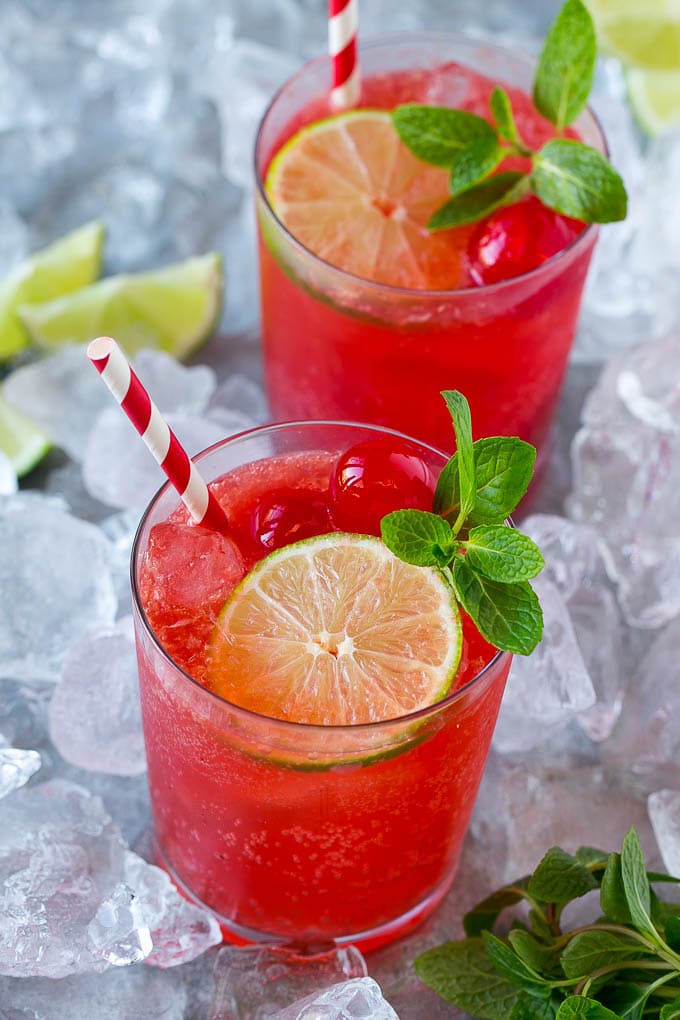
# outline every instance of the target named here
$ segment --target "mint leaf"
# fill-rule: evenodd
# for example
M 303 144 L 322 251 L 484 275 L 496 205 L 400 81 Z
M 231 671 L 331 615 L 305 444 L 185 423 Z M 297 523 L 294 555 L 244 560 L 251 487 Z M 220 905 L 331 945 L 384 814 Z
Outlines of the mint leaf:
M 503 910 L 520 902 L 524 897 L 524 891 L 528 878 L 516 881 L 512 886 L 502 888 L 480 902 L 463 917 L 463 926 L 467 935 L 471 937 L 479 935 L 484 931 L 491 931 L 498 916 Z
M 597 52 L 596 35 L 592 19 L 581 0 L 567 0 L 550 28 L 540 55 L 534 85 L 533 94 L 534 106 L 560 130 L 574 121 L 585 106 L 591 88 Z
M 659 1020 L 680 1020 L 680 997 L 671 1002 L 666 1004 L 660 1009 Z
M 458 517 L 453 526 L 454 532 L 458 530 L 464 519 L 474 507 L 476 495 L 476 477 L 473 446 L 470 408 L 466 398 L 458 391 L 441 391 L 452 419 L 456 440 L 458 464 L 458 479 L 460 502 Z
M 506 943 L 489 932 L 485 932 L 482 937 L 486 951 L 496 970 L 509 981 L 525 989 L 531 988 L 534 994 L 545 989 L 546 998 L 551 994 L 545 979 L 516 954 Z
M 574 936 L 570 941 L 561 956 L 562 967 L 567 977 L 572 978 L 584 977 L 600 968 L 623 961 L 639 959 L 644 955 L 644 950 L 639 943 L 620 935 L 606 931 L 591 930 Z
M 557 1013 L 557 1020 L 574 1020 L 574 1018 L 581 1018 L 581 1020 L 622 1020 L 619 1016 L 595 1000 L 584 996 L 571 996 L 564 1000 Z
M 451 173 L 449 185 L 451 193 L 456 196 L 465 191 L 489 175 L 500 163 L 505 155 L 505 151 L 500 145 L 495 137 L 482 136 L 473 140 L 461 150 L 451 167 Z
M 521 929 L 516 929 L 508 932 L 508 939 L 517 955 L 536 971 L 543 974 L 550 973 L 556 971 L 561 975 L 558 961 L 561 950 L 552 945 L 547 946 L 540 942 L 530 933 Z
M 585 866 L 603 871 L 606 867 L 610 856 L 607 852 L 588 846 L 582 846 L 576 850 L 575 855 L 578 861 Z
M 617 853 L 611 853 L 602 880 L 600 890 L 600 906 L 607 919 L 618 924 L 631 924 L 631 916 L 626 897 L 621 870 L 621 856 Z
M 458 600 L 474 621 L 483 637 L 499 649 L 528 656 L 540 641 L 543 621 L 541 607 L 533 590 L 527 582 L 505 584 L 491 580 L 477 573 L 461 558 L 455 558 L 453 576 Z
M 470 517 L 470 523 L 481 524 L 501 524 L 515 508 L 526 492 L 533 473 L 536 451 L 533 446 L 515 437 L 491 437 L 476 441 L 473 445 L 475 463 L 476 489 L 475 505 Z M 434 496 L 434 511 L 449 519 L 457 517 L 460 505 L 457 454 L 454 454 L 440 475 Z
M 418 158 L 429 164 L 446 168 L 451 167 L 462 150 L 474 139 L 484 137 L 495 140 L 495 133 L 491 125 L 485 119 L 467 111 L 449 109 L 444 107 L 415 104 L 403 104 L 392 112 L 392 122 L 401 140 Z
M 615 1011 L 615 1016 L 624 1020 L 642 1020 L 643 1010 L 649 996 L 647 987 L 641 987 L 635 984 L 629 984 L 623 983 L 602 988 L 601 994 L 604 1004 Z
M 605 223 L 624 219 L 627 211 L 627 195 L 622 179 L 603 155 L 592 148 L 574 140 L 561 138 L 550 141 L 544 145 L 534 157 L 534 166 L 530 178 L 531 188 L 544 204 L 565 215 L 590 223 L 594 222 Z
M 493 89 L 490 99 L 490 107 L 496 123 L 498 134 L 504 140 L 515 143 L 519 143 L 519 138 L 509 97 L 504 88 L 498 86 Z
M 597 887 L 597 883 L 590 872 L 574 857 L 558 847 L 552 847 L 545 854 L 529 881 L 528 890 L 531 896 L 544 901 L 562 905 L 584 895 L 591 890 Z
M 480 939 L 468 939 L 460 942 L 449 942 L 429 950 L 416 959 L 415 968 L 420 979 L 447 1001 L 483 1020 L 506 1020 L 518 996 L 517 988 L 498 974 Z
M 633 925 L 646 934 L 651 934 L 656 937 L 656 933 L 650 917 L 651 905 L 650 887 L 645 866 L 644 856 L 635 830 L 632 826 L 623 841 L 621 853 L 621 875 L 627 903 Z
M 529 175 L 514 171 L 508 171 L 496 175 L 470 188 L 448 201 L 432 215 L 427 225 L 428 230 L 437 231 L 475 222 L 482 219 L 501 206 L 517 200 L 528 190 Z
M 381 519 L 381 535 L 384 543 L 395 555 L 405 562 L 419 566 L 446 566 L 453 556 L 456 543 L 450 526 L 438 515 L 414 509 L 408 509 L 392 512 Z
M 470 566 L 487 577 L 504 583 L 527 580 L 536 576 L 544 567 L 544 560 L 538 548 L 530 538 L 513 529 L 503 525 L 477 526 L 469 532 L 468 540 L 463 543 L 466 550 L 466 560 Z
M 668 917 L 665 926 L 665 940 L 668 946 L 676 953 L 680 953 L 680 904 L 671 904 L 675 909 L 676 913 Z
M 529 992 L 521 992 L 510 1015 L 509 1020 L 555 1020 L 558 1008 L 558 1004 L 553 997 L 549 999 L 535 997 Z

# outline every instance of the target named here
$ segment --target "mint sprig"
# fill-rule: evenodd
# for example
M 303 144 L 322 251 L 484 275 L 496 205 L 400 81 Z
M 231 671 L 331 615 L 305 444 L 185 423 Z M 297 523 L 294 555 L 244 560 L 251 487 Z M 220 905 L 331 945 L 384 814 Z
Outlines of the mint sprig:
M 532 475 L 536 451 L 531 445 L 512 437 L 493 437 L 473 442 L 470 409 L 467 400 L 459 391 L 443 391 L 443 397 L 451 415 L 458 448 L 441 473 L 435 490 L 433 512 L 410 509 L 390 513 L 381 520 L 382 539 L 392 552 L 407 563 L 439 569 L 452 588 L 458 602 L 474 621 L 481 634 L 498 649 L 528 655 L 541 640 L 543 621 L 539 602 L 528 581 L 539 573 L 545 563 L 534 541 L 504 523 L 525 493 Z
M 587 223 L 605 223 L 624 219 L 627 211 L 627 194 L 621 177 L 604 156 L 591 147 L 574 139 L 559 137 L 532 151 L 518 134 L 510 97 L 500 85 L 491 94 L 490 107 L 493 123 L 471 112 L 417 104 L 400 105 L 392 114 L 393 124 L 403 142 L 423 161 L 450 170 L 450 199 L 432 215 L 427 228 L 434 232 L 483 219 L 500 206 L 512 204 L 532 191 L 547 207 Z M 596 37 L 592 18 L 581 0 L 566 0 L 548 33 L 537 66 L 533 87 L 533 103 L 540 114 L 554 124 L 560 136 L 584 109 L 591 90 L 597 52 Z M 521 157 L 530 160 L 531 169 L 524 173 L 513 171 L 494 173 L 506 158 Z
M 680 904 L 661 901 L 651 886 L 659 882 L 680 882 L 678 878 L 647 871 L 636 830 L 631 828 L 618 855 L 583 846 L 573 856 L 557 846 L 549 849 L 533 873 L 487 897 L 464 917 L 467 938 L 430 949 L 414 962 L 421 980 L 446 1000 L 481 1020 L 640 1020 L 678 1020 L 680 1016 L 680 956 L 677 936 L 680 929 Z M 590 891 L 599 889 L 601 914 L 594 922 L 570 931 L 562 931 L 562 916 L 567 906 Z M 525 920 L 516 920 L 505 938 L 492 932 L 503 910 L 523 902 L 529 909 Z

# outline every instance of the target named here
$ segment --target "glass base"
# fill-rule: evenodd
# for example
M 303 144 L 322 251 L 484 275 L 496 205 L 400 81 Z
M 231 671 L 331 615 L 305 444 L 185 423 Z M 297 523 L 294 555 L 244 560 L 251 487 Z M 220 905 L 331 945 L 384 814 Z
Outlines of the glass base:
M 158 842 L 154 839 L 154 855 L 156 862 L 170 877 L 180 893 L 189 901 L 213 914 L 220 925 L 224 940 L 235 945 L 269 944 L 278 945 L 294 945 L 298 951 L 317 952 L 331 945 L 340 946 L 352 944 L 364 952 L 376 949 L 408 934 L 418 927 L 437 907 L 452 885 L 455 875 L 454 868 L 433 891 L 417 905 L 395 919 L 372 929 L 309 944 L 302 944 L 298 941 L 245 927 L 230 919 L 226 918 L 200 899 L 187 887 L 168 862 Z

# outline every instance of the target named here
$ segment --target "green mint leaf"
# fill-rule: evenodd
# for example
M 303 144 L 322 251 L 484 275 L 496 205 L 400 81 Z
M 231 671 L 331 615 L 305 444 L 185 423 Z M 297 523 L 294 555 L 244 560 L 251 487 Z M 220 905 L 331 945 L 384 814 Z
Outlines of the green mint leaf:
M 518 997 L 517 987 L 500 976 L 487 954 L 483 942 L 479 939 L 468 939 L 460 942 L 449 942 L 429 950 L 416 959 L 415 968 L 420 980 L 448 1002 L 484 1020 L 507 1020 Z
M 623 1020 L 642 1020 L 643 1010 L 649 996 L 649 992 L 646 987 L 641 987 L 636 984 L 623 983 L 604 987 L 599 993 L 604 1005 L 615 1011 L 615 1015 Z
M 513 883 L 512 886 L 501 888 L 477 904 L 463 917 L 463 926 L 466 933 L 469 937 L 479 936 L 484 931 L 491 931 L 498 916 L 503 910 L 520 902 L 524 897 L 524 890 L 528 881 L 528 877 Z
M 549 30 L 540 55 L 534 83 L 533 98 L 536 108 L 560 130 L 574 121 L 585 106 L 591 88 L 597 52 L 596 35 L 592 19 L 581 0 L 567 0 Z
M 540 910 L 532 907 L 529 911 L 529 919 L 532 930 L 536 937 L 547 943 L 551 942 L 553 938 L 553 934 L 545 916 Z
M 488 121 L 474 113 L 442 107 L 416 104 L 406 104 L 398 107 L 392 112 L 392 122 L 401 140 L 418 158 L 429 164 L 445 168 L 452 166 L 462 150 L 474 139 L 485 137 L 495 140 L 495 131 Z
M 528 582 L 506 584 L 490 580 L 472 569 L 463 558 L 455 558 L 453 576 L 458 598 L 463 607 L 472 618 L 483 637 L 499 649 L 528 656 L 541 640 L 543 624 L 542 611 L 537 597 Z
M 645 955 L 644 950 L 639 943 L 611 932 L 592 930 L 574 936 L 568 943 L 561 956 L 562 967 L 567 977 L 572 978 L 584 977 L 601 968 L 624 961 L 638 959 Z
M 434 213 L 427 225 L 428 230 L 437 231 L 475 222 L 482 219 L 501 206 L 517 200 L 528 190 L 529 175 L 514 171 L 508 171 L 496 175 L 470 188 L 448 201 Z
M 531 988 L 535 995 L 545 989 L 546 998 L 550 996 L 550 991 L 544 978 L 516 954 L 512 948 L 505 942 L 489 932 L 485 932 L 482 937 L 486 951 L 496 970 L 507 980 L 521 988 L 527 989 Z
M 668 917 L 665 926 L 665 940 L 670 949 L 677 953 L 680 953 L 680 913 L 680 905 L 673 903 L 676 913 Z
M 673 1001 L 662 1006 L 659 1015 L 659 1020 L 680 1020 L 680 997 Z
M 529 992 L 520 992 L 520 994 L 510 1015 L 509 1020 L 555 1020 L 559 1006 L 559 1001 L 552 997 L 548 999 L 536 997 Z
M 611 853 L 601 882 L 600 893 L 600 905 L 603 913 L 609 921 L 618 924 L 631 924 L 632 922 L 622 878 L 621 865 L 621 856 L 617 853 Z
M 449 185 L 452 196 L 459 195 L 487 177 L 500 163 L 504 157 L 506 151 L 500 145 L 495 137 L 482 136 L 473 140 L 461 150 L 455 161 L 452 165 Z
M 581 1018 L 581 1020 L 622 1020 L 619 1016 L 596 1000 L 583 996 L 569 996 L 561 1005 L 557 1013 L 557 1020 L 574 1020 L 574 1018 Z
M 544 204 L 565 215 L 590 223 L 606 223 L 625 219 L 627 208 L 627 193 L 622 179 L 603 155 L 594 149 L 575 140 L 560 138 L 547 142 L 534 157 L 534 167 L 530 177 L 531 188 Z
M 476 493 L 474 509 L 469 517 L 470 524 L 500 524 L 510 515 L 526 492 L 533 473 L 536 451 L 534 447 L 518 438 L 501 436 L 482 439 L 473 444 L 476 481 Z M 454 519 L 458 515 L 460 504 L 457 455 L 455 453 L 441 473 L 435 492 L 434 511 L 449 519 Z
M 631 827 L 623 841 L 621 853 L 621 874 L 627 903 L 633 925 L 646 934 L 657 935 L 650 917 L 651 905 L 650 887 L 645 865 L 644 856 L 635 829 Z
M 578 861 L 586 867 L 592 868 L 598 871 L 604 871 L 609 860 L 610 853 L 588 846 L 583 846 L 576 850 L 575 855 Z
M 388 548 L 403 561 L 419 566 L 446 566 L 453 556 L 456 544 L 451 528 L 441 517 L 435 514 L 413 509 L 407 509 L 390 513 L 381 519 L 381 533 L 383 541 Z
M 504 140 L 515 143 L 519 143 L 519 138 L 509 97 L 504 88 L 498 86 L 493 89 L 490 99 L 490 107 L 496 123 L 498 134 Z
M 517 955 L 536 971 L 546 976 L 552 976 L 555 972 L 560 973 L 559 958 L 561 950 L 552 945 L 547 946 L 540 942 L 530 933 L 521 929 L 516 929 L 509 932 L 508 939 Z
M 527 580 L 536 576 L 544 567 L 544 560 L 538 548 L 530 538 L 514 529 L 503 525 L 488 525 L 473 528 L 469 533 L 468 539 L 465 544 L 467 563 L 480 573 L 494 580 L 506 583 Z
M 553 847 L 547 851 L 529 881 L 528 892 L 537 899 L 562 905 L 580 897 L 597 887 L 597 883 L 590 872 L 574 857 L 558 847 Z
M 460 498 L 460 505 L 457 522 L 453 524 L 455 531 L 474 507 L 476 496 L 476 477 L 472 435 L 470 407 L 466 398 L 457 390 L 441 392 L 452 419 L 456 440 L 458 463 L 458 479 Z

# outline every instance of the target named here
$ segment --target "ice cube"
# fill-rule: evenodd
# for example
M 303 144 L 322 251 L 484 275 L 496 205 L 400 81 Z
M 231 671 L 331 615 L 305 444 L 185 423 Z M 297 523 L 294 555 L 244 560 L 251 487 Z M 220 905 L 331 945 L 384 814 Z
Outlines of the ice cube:
M 102 411 L 88 442 L 83 467 L 83 474 L 85 485 L 90 494 L 105 504 L 123 509 L 144 508 L 166 477 L 130 423 L 117 407 Z M 225 437 L 219 424 L 208 419 L 180 414 L 168 414 L 165 419 L 191 457 Z
M 680 877 L 680 791 L 666 789 L 651 794 L 648 799 L 648 810 L 654 833 L 663 861 L 668 873 L 676 877 Z
M 0 549 L 0 673 L 17 679 L 55 679 L 67 649 L 86 629 L 112 624 L 117 607 L 109 566 L 110 546 L 98 529 L 57 508 L 50 500 L 33 495 L 18 494 L 0 501 L 0 528 L 3 538 Z
M 494 748 L 503 753 L 530 750 L 545 738 L 549 730 L 569 722 L 575 715 L 591 707 L 595 701 L 595 693 L 578 644 L 567 608 L 557 588 L 548 580 L 540 575 L 532 582 L 540 600 L 544 616 L 544 637 L 530 657 L 515 656 L 494 737 Z
M 0 733 L 0 800 L 26 783 L 41 767 L 41 755 L 36 751 L 10 747 L 7 740 Z
M 29 232 L 25 222 L 17 213 L 9 202 L 3 199 L 0 203 L 0 280 L 4 277 L 22 261 L 28 253 L 29 245 Z
M 340 981 L 367 976 L 366 964 L 360 952 L 354 947 L 328 949 L 324 951 L 305 953 L 290 947 L 274 946 L 225 947 L 220 950 L 215 964 L 213 992 L 210 1020 L 262 1020 L 275 1014 L 281 1009 L 306 996 L 317 994 L 323 989 Z
M 99 523 L 102 531 L 112 544 L 112 575 L 115 589 L 118 600 L 118 617 L 131 613 L 132 609 L 132 603 L 130 579 L 130 560 L 133 541 L 139 524 L 139 511 L 124 511 L 111 515 Z
M 313 994 L 290 1006 L 272 1015 L 272 1020 L 399 1020 L 394 1010 L 383 997 L 379 985 L 371 977 L 361 977 L 334 985 L 317 995 Z
M 123 775 L 137 775 L 146 769 L 132 619 L 128 616 L 113 627 L 90 632 L 72 646 L 67 652 L 49 709 L 50 737 L 64 759 L 86 770 Z
M 0 451 L 0 496 L 10 495 L 16 492 L 18 488 L 18 479 L 14 468 L 6 454 Z
M 265 423 L 269 416 L 266 399 L 261 387 L 248 377 L 240 373 L 235 373 L 228 376 L 217 388 L 206 409 L 206 415 L 217 421 L 222 421 L 226 418 L 241 424 L 242 429 Z

